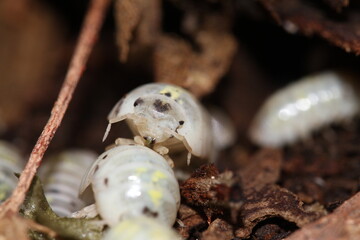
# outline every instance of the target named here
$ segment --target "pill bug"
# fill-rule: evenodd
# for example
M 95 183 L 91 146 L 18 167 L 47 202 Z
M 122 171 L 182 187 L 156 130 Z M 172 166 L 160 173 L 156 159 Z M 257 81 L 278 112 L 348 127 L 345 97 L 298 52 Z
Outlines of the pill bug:
M 122 221 L 113 227 L 108 230 L 104 235 L 103 240 L 130 240 L 128 239 L 137 240 L 181 240 L 182 238 L 172 229 L 156 221 L 151 218 L 142 216 Z
M 171 168 L 163 157 L 149 148 L 138 145 L 121 145 L 111 148 L 100 155 L 84 177 L 80 189 L 81 193 L 91 182 L 96 202 L 96 209 L 100 215 L 108 225 L 113 226 L 123 220 L 145 215 L 152 217 L 163 224 L 171 226 L 175 220 L 180 201 L 179 185 Z
M 68 216 L 72 213 L 84 207 L 90 203 L 86 198 L 82 199 L 78 198 L 78 190 L 80 186 L 83 175 L 96 159 L 97 155 L 91 151 L 85 150 L 68 150 L 52 156 L 48 159 L 42 167 L 40 171 L 40 175 L 43 180 L 44 186 L 44 193 L 51 207 L 56 214 L 62 217 Z
M 349 119 L 358 113 L 359 107 L 358 97 L 352 87 L 346 80 L 343 74 L 332 71 L 329 71 L 305 77 L 276 92 L 267 100 L 258 113 L 254 121 L 250 130 L 250 138 L 257 144 L 265 146 L 278 147 L 286 144 L 290 144 L 300 139 L 308 137 L 311 132 L 328 124 Z
M 16 186 L 18 180 L 14 173 L 20 173 L 23 167 L 24 162 L 18 150 L 12 145 L 4 141 L 0 141 L 0 203 L 6 200 L 10 195 Z
M 158 146 L 162 146 L 166 147 L 172 151 L 179 151 L 185 147 L 189 153 L 201 158 L 207 158 L 211 156 L 213 149 L 213 140 L 211 122 L 208 112 L 202 106 L 197 99 L 184 89 L 173 85 L 160 83 L 151 83 L 139 87 L 135 89 L 121 99 L 114 107 L 108 116 L 109 125 L 105 134 L 104 140 L 110 130 L 111 124 L 125 120 L 134 134 L 143 137 L 148 146 L 152 144 L 154 150 Z

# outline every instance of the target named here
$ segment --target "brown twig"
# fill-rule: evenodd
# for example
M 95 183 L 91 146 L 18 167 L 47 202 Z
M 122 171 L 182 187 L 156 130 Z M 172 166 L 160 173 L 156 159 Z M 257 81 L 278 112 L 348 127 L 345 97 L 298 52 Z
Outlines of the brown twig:
M 40 136 L 20 177 L 19 182 L 11 197 L 6 202 L 0 206 L 0 217 L 3 217 L 6 212 L 11 212 L 16 213 L 24 200 L 27 191 L 37 170 L 41 163 L 42 158 L 62 120 L 77 84 L 85 68 L 85 65 L 88 59 L 92 49 L 97 39 L 99 31 L 103 21 L 110 0 L 92 0 L 92 1 L 84 21 L 80 36 L 61 90 L 51 112 L 51 115 Z

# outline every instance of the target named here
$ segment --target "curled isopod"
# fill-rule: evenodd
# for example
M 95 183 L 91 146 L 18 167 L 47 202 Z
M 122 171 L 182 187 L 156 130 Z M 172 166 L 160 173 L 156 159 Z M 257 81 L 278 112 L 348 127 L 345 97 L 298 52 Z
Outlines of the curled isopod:
M 174 223 L 180 202 L 180 196 L 178 183 L 171 168 L 163 157 L 149 148 L 138 145 L 120 145 L 112 148 L 100 155 L 84 177 L 81 186 L 80 193 L 91 183 L 95 199 L 96 208 L 101 217 L 108 225 L 112 226 L 116 225 L 120 221 L 144 215 L 152 217 L 162 223 L 170 226 Z
M 16 186 L 18 181 L 18 180 L 14 173 L 21 173 L 24 164 L 23 159 L 20 154 L 18 150 L 12 145 L 4 141 L 0 141 L 0 203 L 6 200 L 10 195 Z
M 275 93 L 267 100 L 258 113 L 252 125 L 250 132 L 250 137 L 255 143 L 265 146 L 278 147 L 286 144 L 290 144 L 300 139 L 308 137 L 311 132 L 328 124 L 338 122 L 349 119 L 357 114 L 359 110 L 359 100 L 355 91 L 346 79 L 345 75 L 332 71 L 328 71 L 305 77 L 296 82 L 291 84 Z
M 86 173 L 88 168 L 93 164 L 97 157 L 97 156 L 94 152 L 86 150 L 67 150 L 51 157 L 47 160 L 40 170 L 40 176 L 42 177 L 44 185 L 44 192 L 49 204 L 55 213 L 61 217 L 70 216 L 70 214 L 84 207 L 88 204 L 92 203 L 91 200 L 81 199 L 78 197 L 78 193 L 82 178 Z
M 183 239 L 172 229 L 148 217 L 142 216 L 140 217 L 124 220 L 108 230 L 104 235 L 103 240 L 130 240 L 128 239 L 137 240 L 179 240 Z
M 211 157 L 213 146 L 213 141 L 211 121 L 208 113 L 202 106 L 198 100 L 188 92 L 182 88 L 173 85 L 160 83 L 151 83 L 139 87 L 135 89 L 121 99 L 114 107 L 108 116 L 109 124 L 106 132 L 104 138 L 105 139 L 110 129 L 111 124 L 124 120 L 127 122 L 134 134 L 143 137 L 148 145 L 153 145 L 155 150 L 157 146 L 162 146 L 167 148 L 171 151 L 179 151 L 186 148 L 188 152 L 198 157 L 203 158 Z

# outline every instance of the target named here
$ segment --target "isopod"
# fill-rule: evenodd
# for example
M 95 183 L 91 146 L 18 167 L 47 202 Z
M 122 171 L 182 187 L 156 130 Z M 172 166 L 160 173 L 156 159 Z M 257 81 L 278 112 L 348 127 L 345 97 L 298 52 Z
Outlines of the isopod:
M 108 230 L 104 235 L 103 240 L 163 240 L 181 240 L 181 237 L 172 229 L 156 221 L 151 218 L 143 216 L 140 217 L 124 220 Z
M 0 141 L 0 203 L 6 200 L 10 195 L 16 186 L 18 180 L 14 173 L 21 173 L 22 168 L 24 163 L 22 157 L 17 149 L 12 145 L 4 141 Z
M 357 114 L 359 110 L 359 100 L 355 91 L 342 74 L 332 71 L 327 71 L 321 73 L 308 76 L 303 78 L 276 92 L 265 102 L 255 118 L 250 131 L 250 137 L 252 141 L 260 145 L 274 147 L 290 144 L 300 139 L 303 139 L 309 136 L 311 132 L 328 124 L 338 122 L 349 119 Z
M 172 170 L 165 159 L 160 155 L 149 148 L 138 145 L 118 145 L 102 153 L 95 162 L 84 177 L 80 188 L 80 192 L 84 191 L 91 182 L 95 199 L 96 209 L 104 221 L 111 227 L 123 220 L 129 219 L 140 216 L 149 216 L 155 219 L 161 223 L 170 226 L 174 223 L 180 202 L 179 186 Z
M 49 158 L 42 168 L 40 173 L 44 184 L 44 192 L 50 206 L 57 215 L 63 217 L 68 216 L 72 213 L 84 207 L 91 202 L 86 201 L 86 199 L 80 199 L 78 196 L 78 192 L 81 182 L 83 176 L 96 159 L 97 155 L 91 151 L 85 150 L 68 150 L 60 153 Z
M 177 151 L 186 148 L 189 153 L 201 158 L 210 158 L 214 147 L 212 132 L 211 120 L 208 113 L 202 106 L 198 100 L 188 92 L 182 88 L 173 85 L 160 83 L 149 83 L 135 89 L 122 98 L 114 107 L 108 116 L 109 124 L 104 137 L 104 140 L 110 130 L 111 124 L 124 120 L 126 120 L 134 135 L 138 135 L 145 139 L 147 145 L 152 145 L 154 150 L 158 146 L 162 146 L 167 148 L 171 151 Z

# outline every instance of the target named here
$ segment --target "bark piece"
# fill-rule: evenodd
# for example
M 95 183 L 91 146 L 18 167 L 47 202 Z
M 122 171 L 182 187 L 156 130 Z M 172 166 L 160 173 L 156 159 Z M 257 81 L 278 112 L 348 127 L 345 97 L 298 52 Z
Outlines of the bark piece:
M 266 219 L 274 217 L 280 217 L 290 222 L 293 222 L 300 227 L 320 217 L 324 212 L 308 212 L 302 207 L 303 203 L 299 200 L 297 196 L 285 189 L 273 184 L 268 184 L 259 191 L 249 192 L 245 195 L 244 203 L 240 211 L 240 215 L 243 225 L 238 229 L 237 229 L 235 234 L 237 237 L 244 238 L 249 236 L 253 228 L 258 223 Z
M 241 176 L 243 188 L 244 188 L 244 192 L 258 190 L 262 189 L 266 185 L 275 183 L 279 178 L 281 169 L 282 159 L 282 155 L 279 150 L 271 149 L 264 149 L 258 153 L 253 157 L 250 164 L 245 168 L 240 171 L 239 174 Z
M 219 240 L 217 239 L 226 240 L 230 240 L 234 238 L 233 229 L 233 228 L 230 224 L 225 221 L 220 219 L 216 219 L 210 224 L 207 230 L 202 233 L 201 238 L 203 240 Z
M 187 206 L 182 204 L 179 209 L 178 216 L 181 222 L 176 227 L 177 230 L 182 237 L 186 239 L 190 236 L 190 233 L 193 233 L 198 228 L 202 228 L 207 225 L 205 220 L 196 211 L 191 208 Z
M 320 219 L 313 223 L 309 224 L 305 226 L 300 230 L 289 236 L 286 240 L 307 240 L 311 239 L 322 240 L 326 240 L 333 239 L 342 240 L 359 239 L 360 233 L 360 193 L 357 194 L 345 202 L 331 214 L 324 217 Z

